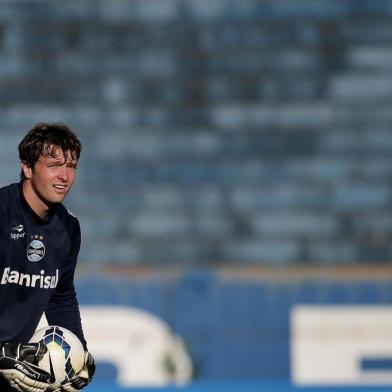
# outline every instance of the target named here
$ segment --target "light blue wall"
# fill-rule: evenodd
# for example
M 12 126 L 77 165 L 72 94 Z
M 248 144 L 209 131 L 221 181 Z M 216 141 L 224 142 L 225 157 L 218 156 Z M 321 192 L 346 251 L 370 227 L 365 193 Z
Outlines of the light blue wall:
M 302 278 L 264 278 L 259 274 L 245 278 L 233 275 L 229 277 L 223 273 L 209 270 L 191 270 L 169 276 L 165 274 L 153 273 L 144 276 L 103 278 L 95 277 L 78 279 L 77 288 L 81 305 L 101 304 L 128 305 L 149 311 L 166 321 L 174 331 L 184 339 L 194 364 L 196 378 L 205 380 L 236 379 L 275 379 L 290 380 L 290 328 L 289 323 L 290 311 L 295 304 L 335 304 L 376 305 L 392 303 L 392 283 L 388 277 L 373 279 L 347 277 L 343 278 L 319 278 L 310 276 Z

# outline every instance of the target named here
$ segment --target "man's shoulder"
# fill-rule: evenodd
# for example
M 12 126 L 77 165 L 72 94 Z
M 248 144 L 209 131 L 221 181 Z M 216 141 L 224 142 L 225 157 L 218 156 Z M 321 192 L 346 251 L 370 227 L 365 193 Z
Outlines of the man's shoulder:
M 18 192 L 19 192 L 20 187 L 19 183 L 14 183 L 1 187 L 0 188 L 0 199 L 14 198 L 17 193 Z
M 18 199 L 20 190 L 20 186 L 17 182 L 6 186 L 0 187 L 0 205 L 5 206 L 8 208 L 14 204 Z
M 17 214 L 20 189 L 20 185 L 17 183 L 11 184 L 6 186 L 0 187 L 0 223 L 1 225 L 5 224 L 6 220 L 10 218 Z
M 67 226 L 79 226 L 79 222 L 77 217 L 74 213 L 69 210 L 62 204 L 60 204 L 57 209 L 57 213 L 61 221 Z
M 72 239 L 79 238 L 80 238 L 81 232 L 80 225 L 77 217 L 71 212 L 62 204 L 60 204 L 57 209 L 57 213 L 61 226 L 67 231 L 69 235 Z

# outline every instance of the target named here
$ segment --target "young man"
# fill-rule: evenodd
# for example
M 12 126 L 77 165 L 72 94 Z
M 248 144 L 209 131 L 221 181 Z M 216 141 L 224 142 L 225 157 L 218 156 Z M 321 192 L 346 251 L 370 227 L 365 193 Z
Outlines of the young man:
M 72 187 L 76 174 L 78 161 L 81 151 L 81 143 L 73 132 L 64 124 L 53 124 L 39 123 L 28 132 L 19 145 L 19 155 L 21 162 L 21 182 L 0 188 L 0 350 L 0 392 L 17 390 L 22 392 L 61 391 L 73 392 L 81 389 L 89 383 L 95 371 L 94 359 L 88 352 L 81 324 L 79 308 L 74 287 L 74 273 L 80 246 L 80 228 L 77 218 L 73 215 L 61 204 Z M 49 324 L 62 326 L 74 332 L 83 343 L 86 353 L 85 367 L 71 381 L 62 385 L 54 384 L 51 375 L 32 366 L 25 360 L 28 355 L 38 357 L 46 352 L 46 347 L 41 344 L 28 344 L 44 312 Z

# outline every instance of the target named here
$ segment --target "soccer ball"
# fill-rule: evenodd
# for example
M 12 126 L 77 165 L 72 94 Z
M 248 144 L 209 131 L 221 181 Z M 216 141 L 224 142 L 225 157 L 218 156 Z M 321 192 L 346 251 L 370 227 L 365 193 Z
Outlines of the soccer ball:
M 42 343 L 46 345 L 48 350 L 43 357 L 39 360 L 37 365 L 42 369 L 53 375 L 54 375 L 56 382 L 68 381 L 70 379 L 81 370 L 84 364 L 84 360 L 85 354 L 83 346 L 77 336 L 65 328 L 57 326 L 47 326 L 36 331 L 30 340 L 31 343 Z

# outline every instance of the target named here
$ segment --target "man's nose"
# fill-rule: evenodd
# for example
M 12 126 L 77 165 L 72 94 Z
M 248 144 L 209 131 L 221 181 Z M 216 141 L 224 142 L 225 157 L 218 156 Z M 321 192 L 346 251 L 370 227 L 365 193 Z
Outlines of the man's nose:
M 68 180 L 69 175 L 68 172 L 67 168 L 64 164 L 63 166 L 60 166 L 58 174 L 58 177 L 64 181 Z

